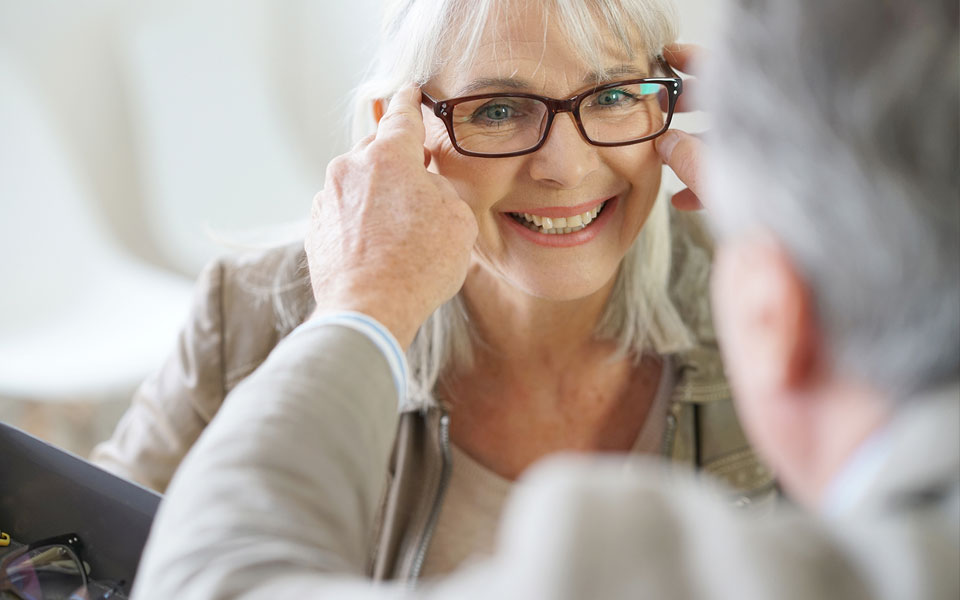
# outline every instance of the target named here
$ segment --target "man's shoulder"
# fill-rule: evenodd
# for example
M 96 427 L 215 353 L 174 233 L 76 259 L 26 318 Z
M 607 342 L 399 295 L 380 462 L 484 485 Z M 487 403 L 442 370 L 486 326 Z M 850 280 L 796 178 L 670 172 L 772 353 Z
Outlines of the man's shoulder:
M 948 517 L 936 510 L 918 518 L 914 511 L 893 511 L 880 515 L 863 515 L 861 519 L 835 522 L 785 506 L 761 517 L 733 508 L 720 487 L 686 472 L 666 471 L 661 465 L 628 463 L 611 458 L 561 457 L 540 463 L 520 481 L 505 512 L 501 543 L 507 564 L 526 563 L 525 573 L 537 581 L 553 581 L 558 589 L 590 591 L 590 597 L 631 597 L 637 594 L 653 597 L 746 598 L 956 597 L 958 586 L 956 563 L 958 550 Z

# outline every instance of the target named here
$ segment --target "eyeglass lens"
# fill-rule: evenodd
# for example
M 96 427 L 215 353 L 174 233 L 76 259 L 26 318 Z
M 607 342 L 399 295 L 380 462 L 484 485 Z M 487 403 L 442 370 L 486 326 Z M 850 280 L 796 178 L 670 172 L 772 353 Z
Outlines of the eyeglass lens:
M 456 143 L 464 150 L 484 154 L 497 154 L 523 151 L 537 146 L 544 136 L 549 112 L 547 105 L 536 99 L 505 95 L 501 97 L 479 99 L 458 103 L 453 108 L 452 120 Z M 584 98 L 579 106 L 580 120 L 588 140 L 601 143 L 626 143 L 657 134 L 663 130 L 666 117 L 664 110 L 669 93 L 667 85 L 658 83 L 635 83 L 604 89 Z
M 51 545 L 33 549 L 11 560 L 5 569 L 2 577 L 8 581 L 3 587 L 23 600 L 70 600 L 87 598 L 86 583 L 86 575 L 83 564 L 77 556 L 67 545 Z

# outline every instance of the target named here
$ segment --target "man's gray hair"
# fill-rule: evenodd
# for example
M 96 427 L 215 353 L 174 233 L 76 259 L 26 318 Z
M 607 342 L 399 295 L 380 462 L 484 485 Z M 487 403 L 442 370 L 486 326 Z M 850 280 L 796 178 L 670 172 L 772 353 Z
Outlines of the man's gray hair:
M 714 56 L 703 87 L 713 90 L 714 132 L 708 180 L 715 194 L 710 209 L 720 236 L 733 236 L 759 228 L 769 230 L 783 243 L 810 285 L 836 366 L 899 397 L 956 377 L 960 367 L 960 220 L 958 140 L 958 9 L 956 1 L 878 0 L 740 0 L 732 3 L 720 53 Z

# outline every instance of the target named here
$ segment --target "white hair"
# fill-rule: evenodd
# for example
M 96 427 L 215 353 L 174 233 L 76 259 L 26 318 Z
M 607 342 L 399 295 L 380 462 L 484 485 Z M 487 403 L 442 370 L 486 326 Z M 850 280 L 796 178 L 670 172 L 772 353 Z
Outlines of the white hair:
M 710 213 L 720 236 L 735 236 L 760 227 L 771 232 L 785 245 L 810 287 L 836 367 L 899 397 L 959 376 L 960 364 L 960 215 L 958 196 L 958 39 L 956 2 L 789 0 L 739 0 L 728 15 L 729 24 L 703 84 L 714 99 L 715 134 L 709 180 L 716 194 Z
M 486 26 L 491 19 L 510 18 L 525 9 L 536 7 L 542 9 L 544 36 L 551 21 L 558 25 L 586 65 L 603 79 L 607 66 L 602 49 L 613 40 L 630 60 L 643 56 L 653 58 L 663 46 L 676 38 L 676 14 L 671 0 L 385 0 L 380 45 L 369 73 L 354 95 L 353 137 L 357 141 L 375 130 L 371 101 L 390 98 L 401 86 L 411 82 L 422 85 L 428 82 L 450 63 L 460 70 L 468 68 L 478 54 L 477 50 Z M 498 41 L 493 51 L 510 54 L 509 41 Z
M 457 68 L 467 68 L 476 55 L 481 36 L 490 19 L 509 18 L 518 11 L 532 6 L 542 9 L 544 36 L 550 23 L 556 23 L 587 66 L 604 78 L 604 50 L 612 40 L 631 61 L 639 57 L 652 58 L 676 38 L 676 15 L 669 0 L 509 0 L 393 0 L 385 8 L 381 44 L 370 73 L 354 94 L 353 138 L 360 139 L 374 129 L 371 107 L 375 99 L 386 99 L 407 82 L 426 84 L 451 62 Z M 620 266 L 611 298 L 597 330 L 598 337 L 617 340 L 618 354 L 638 357 L 649 351 L 666 354 L 692 348 L 694 340 L 668 295 L 671 264 L 669 201 L 659 197 L 643 229 Z M 458 295 L 441 307 L 421 327 L 407 354 L 412 373 L 406 408 L 433 405 L 435 387 L 442 376 L 456 369 L 469 369 L 473 359 L 473 334 L 462 298 Z M 510 53 L 508 41 L 495 45 L 494 52 Z

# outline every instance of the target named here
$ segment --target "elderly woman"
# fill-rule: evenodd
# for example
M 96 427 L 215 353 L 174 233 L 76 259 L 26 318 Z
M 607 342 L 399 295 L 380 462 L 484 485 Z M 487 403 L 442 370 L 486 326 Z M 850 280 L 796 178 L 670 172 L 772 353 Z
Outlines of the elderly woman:
M 741 505 L 770 495 L 772 476 L 756 462 L 738 427 L 714 344 L 706 290 L 711 245 L 695 219 L 669 212 L 669 202 L 658 198 L 662 164 L 651 140 L 666 131 L 683 85 L 661 54 L 676 32 L 665 0 L 397 0 L 387 8 L 382 47 L 372 76 L 356 95 L 358 122 L 384 115 L 386 97 L 416 94 L 422 108 L 424 181 L 468 208 L 478 234 L 458 292 L 438 309 L 426 295 L 418 308 L 377 306 L 373 313 L 407 349 L 410 374 L 373 538 L 367 541 L 368 574 L 376 579 L 409 579 L 450 572 L 470 556 L 489 552 L 503 501 L 517 476 L 539 458 L 561 450 L 659 455 L 721 477 L 736 490 Z M 363 309 L 363 286 L 385 284 L 365 278 L 362 267 L 345 275 L 330 267 L 345 241 L 318 243 L 314 235 L 305 258 L 303 244 L 216 262 L 201 276 L 193 318 L 182 333 L 178 353 L 142 386 L 112 439 L 95 450 L 94 459 L 106 468 L 161 491 L 230 390 L 255 370 L 281 339 L 313 313 L 337 306 L 352 293 L 354 309 Z M 384 200 L 404 176 L 383 150 L 367 151 L 379 141 L 369 137 L 332 164 L 312 222 L 315 230 L 338 226 L 338 212 L 360 196 L 381 194 L 381 211 L 398 210 Z M 363 231 L 349 243 L 374 246 L 391 235 L 381 227 Z M 422 215 L 424 236 L 463 225 Z M 410 262 L 398 261 L 390 284 L 405 290 Z M 387 118 L 409 120 L 410 113 L 390 113 Z M 289 461 L 316 460 L 313 456 L 290 456 Z

